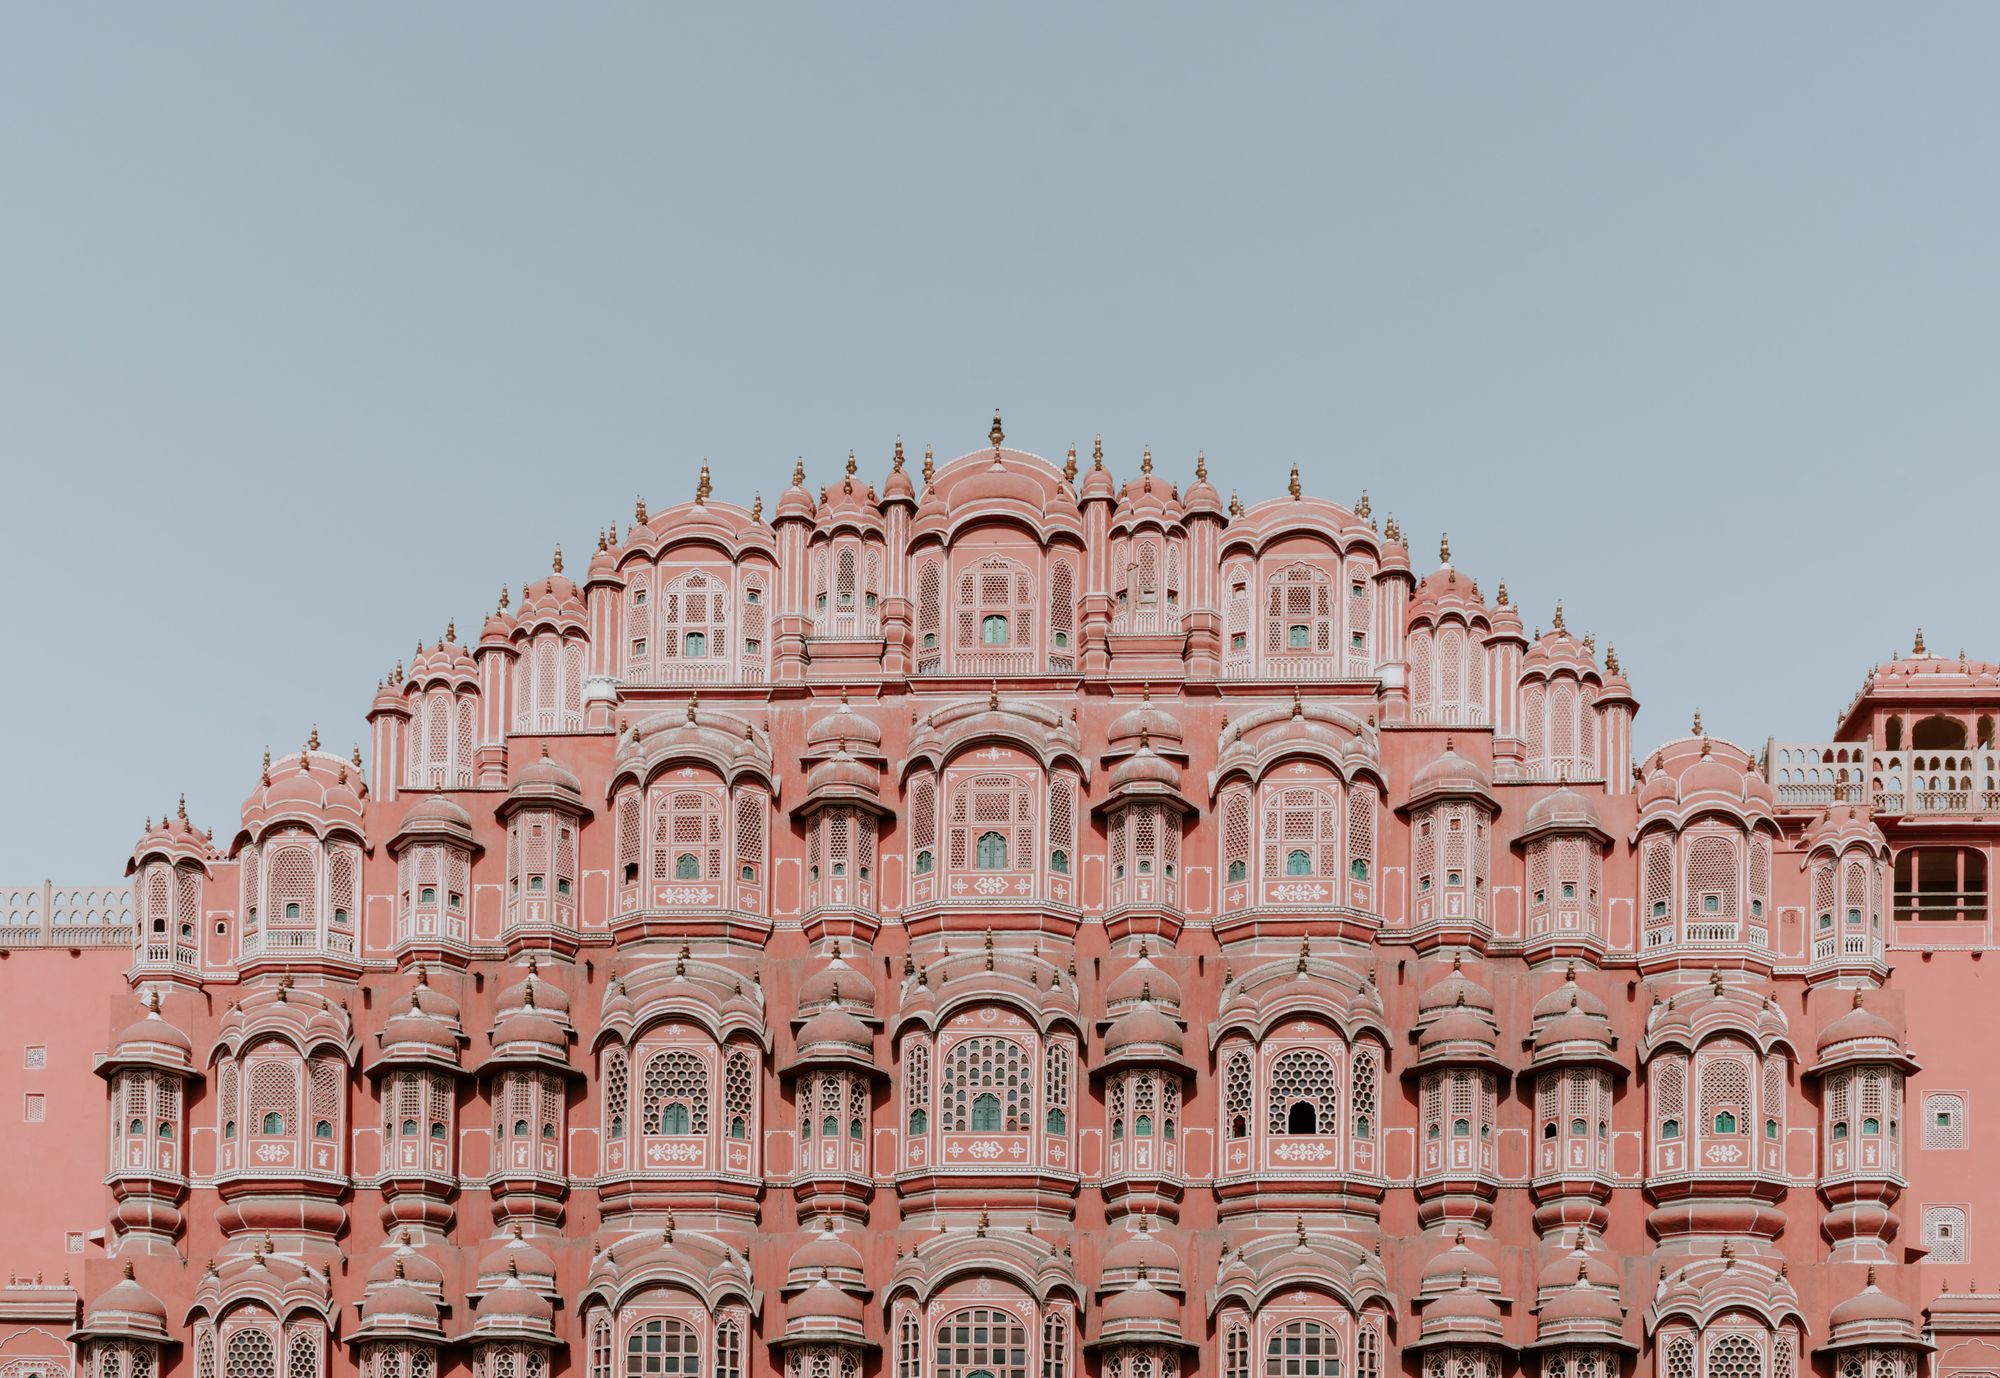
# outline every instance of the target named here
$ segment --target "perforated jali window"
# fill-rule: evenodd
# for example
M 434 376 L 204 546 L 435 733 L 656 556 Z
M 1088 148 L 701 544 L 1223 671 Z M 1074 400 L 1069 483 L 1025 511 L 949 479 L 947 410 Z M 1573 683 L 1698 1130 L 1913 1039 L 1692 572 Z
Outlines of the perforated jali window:
M 995 555 L 982 561 L 959 577 L 957 603 L 957 646 L 967 650 L 1031 647 L 1034 595 L 1033 581 L 1026 569 L 1012 561 Z
M 1372 1137 L 1378 1111 L 1378 1060 L 1375 1053 L 1364 1048 L 1355 1050 L 1352 1061 L 1350 1097 L 1353 1118 L 1352 1133 L 1357 1138 Z
M 1230 1137 L 1242 1137 L 1248 1134 L 1253 1098 L 1252 1059 L 1248 1050 L 1239 1050 L 1228 1054 L 1225 1065 L 1225 1134 Z
M 976 1037 L 955 1043 L 945 1061 L 940 1098 L 945 1130 L 959 1132 L 1026 1132 L 1031 1094 L 1023 1047 L 1011 1040 L 994 1037 Z
M 680 1135 L 702 1135 L 708 1133 L 708 1069 L 706 1063 L 693 1052 L 675 1049 L 654 1054 L 646 1062 L 643 1079 L 642 1132 L 649 1134 Z
M 276 1378 L 276 1350 L 271 1336 L 265 1330 L 247 1328 L 238 1330 L 227 1339 L 223 1357 L 224 1378 Z
M 1729 1333 L 1709 1338 L 1707 1345 L 1706 1378 L 1764 1378 L 1761 1349 L 1750 1336 L 1740 1333 Z
M 1314 1321 L 1296 1320 L 1274 1329 L 1267 1341 L 1264 1378 L 1339 1378 L 1341 1367 L 1339 1334 L 1331 1328 Z
M 663 591 L 660 612 L 658 657 L 664 662 L 676 660 L 700 660 L 728 655 L 728 601 L 726 588 L 716 576 L 695 570 L 668 582 Z
M 1738 918 L 1738 853 L 1735 840 L 1717 835 L 1696 836 L 1689 845 L 1685 913 L 1690 920 Z
M 1266 652 L 1271 655 L 1328 653 L 1334 649 L 1335 624 L 1332 582 L 1324 570 L 1302 563 L 1293 563 L 1276 572 L 1268 581 L 1266 597 Z
M 1338 1075 L 1331 1056 L 1317 1049 L 1292 1049 L 1281 1054 L 1271 1065 L 1267 1098 L 1269 1130 L 1272 1134 L 1335 1134 L 1339 1129 Z
M 661 789 L 655 795 L 653 874 L 655 881 L 716 882 L 722 878 L 723 854 L 723 800 L 720 786 L 703 788 Z
M 1339 874 L 1339 852 L 1340 834 L 1338 800 L 1331 789 L 1306 786 L 1269 791 L 1264 801 L 1264 865 L 1266 877 L 1336 878 Z
M 1247 789 L 1237 788 L 1225 794 L 1222 803 L 1223 870 L 1226 884 L 1247 880 L 1247 868 L 1250 857 L 1250 798 Z
M 1032 796 L 1026 784 L 1016 776 L 982 775 L 954 782 L 951 789 L 949 839 L 950 864 L 954 873 L 969 870 L 1021 870 L 1033 865 L 1035 823 Z

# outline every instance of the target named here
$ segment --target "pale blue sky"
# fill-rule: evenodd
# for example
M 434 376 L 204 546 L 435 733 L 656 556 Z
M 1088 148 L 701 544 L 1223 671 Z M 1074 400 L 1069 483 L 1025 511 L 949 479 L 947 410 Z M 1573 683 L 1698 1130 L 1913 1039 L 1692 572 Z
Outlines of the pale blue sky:
M 186 790 L 194 818 L 228 837 L 264 744 L 293 750 L 313 722 L 344 751 L 382 671 L 452 617 L 475 627 L 501 586 L 539 575 L 556 541 L 580 555 L 641 490 L 657 505 L 686 496 L 704 454 L 726 499 L 773 498 L 798 454 L 823 482 L 853 447 L 878 478 L 896 434 L 948 456 L 978 446 L 997 403 L 1012 441 L 1054 456 L 1099 432 L 1121 477 L 1149 443 L 1164 473 L 1185 479 L 1198 448 L 1247 501 L 1275 494 L 1295 461 L 1314 490 L 1398 514 L 1425 569 L 1445 528 L 1460 568 L 1509 585 L 1533 626 L 1564 598 L 1570 625 L 1616 643 L 1641 699 L 1640 747 L 1682 731 L 1698 702 L 1712 731 L 1744 741 L 1823 734 L 1868 667 L 1925 626 L 1933 648 L 2000 656 L 1993 581 L 1999 436 L 2000 8 L 1818 4 L 1748 6 L 1023 6 L 13 5 L 0 9 L 0 545 L 10 663 L 0 681 L 0 881 L 108 879 L 144 820 Z

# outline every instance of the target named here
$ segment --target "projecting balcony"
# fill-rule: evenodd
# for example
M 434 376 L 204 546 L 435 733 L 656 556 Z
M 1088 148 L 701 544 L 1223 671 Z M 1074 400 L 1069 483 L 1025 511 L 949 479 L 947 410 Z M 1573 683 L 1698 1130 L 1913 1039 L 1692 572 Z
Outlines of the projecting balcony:
M 1865 743 L 1770 744 L 1765 773 L 1782 807 L 1818 807 L 1841 803 L 1868 803 L 1882 816 L 1943 816 L 2000 813 L 2000 751 L 1992 747 L 1877 751 Z

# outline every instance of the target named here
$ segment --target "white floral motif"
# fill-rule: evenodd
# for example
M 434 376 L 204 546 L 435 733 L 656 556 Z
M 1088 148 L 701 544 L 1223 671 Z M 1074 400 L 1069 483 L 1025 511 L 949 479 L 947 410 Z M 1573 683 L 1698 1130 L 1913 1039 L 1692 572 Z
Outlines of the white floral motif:
M 1314 884 L 1293 883 L 1275 886 L 1271 890 L 1272 898 L 1281 902 L 1299 903 L 1324 899 L 1329 894 L 1326 886 Z

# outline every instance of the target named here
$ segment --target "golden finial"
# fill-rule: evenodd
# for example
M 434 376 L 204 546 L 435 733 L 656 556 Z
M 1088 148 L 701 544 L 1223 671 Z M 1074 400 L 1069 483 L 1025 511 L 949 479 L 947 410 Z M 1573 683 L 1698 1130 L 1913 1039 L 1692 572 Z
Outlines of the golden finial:
M 456 643 L 455 623 L 455 619 L 449 619 L 445 635 L 445 639 L 447 643 Z
M 1291 468 L 1288 486 L 1288 490 L 1292 498 L 1296 500 L 1302 498 L 1302 486 L 1298 467 L 1295 463 Z
M 1103 446 L 1101 433 L 1094 438 L 1093 453 L 1093 469 L 1103 469 Z
M 1693 712 L 1692 725 L 1692 735 L 1703 736 L 1704 732 L 1701 710 L 1697 706 Z
M 762 521 L 763 506 L 760 492 L 753 497 L 753 505 L 751 511 L 753 521 Z
M 271 783 L 270 771 L 271 755 L 270 749 L 267 745 L 263 750 L 262 773 L 262 783 L 267 786 Z
M 1371 516 L 1371 505 L 1368 490 L 1363 489 L 1355 509 L 1355 514 L 1360 518 L 1366 520 Z
M 1608 673 L 1615 674 L 1620 672 L 1619 660 L 1615 648 L 1615 644 L 1608 644 L 1606 654 L 1606 668 Z
M 1000 411 L 996 408 L 989 432 L 989 439 L 992 446 L 996 451 L 1000 448 L 1004 439 L 1004 434 Z
M 1558 600 L 1552 622 L 1552 629 L 1558 633 L 1566 633 L 1566 625 L 1562 601 Z
M 498 606 L 498 612 L 503 613 L 507 610 L 510 604 L 510 590 L 508 585 L 503 583 L 499 593 Z
M 805 470 L 802 458 L 796 460 L 791 482 L 794 487 L 802 487 L 805 480 Z
M 1244 509 L 1236 490 L 1232 490 L 1228 506 L 1229 514 L 1233 517 L 1240 517 L 1243 513 Z
M 846 470 L 847 475 L 851 477 L 858 472 L 858 467 L 855 450 L 851 448 L 848 456 Z
M 1145 475 L 1150 475 L 1153 467 L 1149 444 L 1148 445 L 1144 448 L 1142 456 L 1141 473 Z
M 563 572 L 563 559 L 560 545 L 556 545 L 552 558 L 552 573 L 559 574 Z
M 922 477 L 927 488 L 933 483 L 935 476 L 934 456 L 932 447 L 927 444 L 922 470 Z
M 1502 607 L 1509 606 L 1509 595 L 1504 577 L 1498 584 L 1496 597 L 1498 606 Z
M 1069 447 L 1063 472 L 1065 481 L 1073 484 L 1078 468 L 1076 447 L 1073 442 Z
M 634 519 L 636 524 L 644 524 L 649 520 L 646 502 L 642 494 L 635 498 Z
M 187 822 L 187 816 L 185 800 L 185 795 L 183 792 L 179 797 L 177 808 L 177 819 L 184 824 Z
M 699 474 L 696 489 L 695 499 L 697 504 L 705 504 L 712 491 L 709 463 L 704 458 Z
M 1303 705 L 1301 692 L 1295 686 L 1292 704 L 1292 718 L 1303 718 Z
M 320 739 L 316 724 L 310 730 L 307 743 L 308 749 L 313 752 L 317 752 L 320 748 Z
M 1920 657 L 1927 654 L 1923 630 L 1919 627 L 1915 634 L 1912 652 L 1912 657 Z
M 976 1237 L 981 1238 L 986 1237 L 989 1221 L 989 1215 L 986 1210 L 982 1209 L 977 1226 Z M 997 425 L 997 413 L 996 415 L 996 427 Z
M 1441 565 L 1450 565 L 1450 549 L 1448 533 L 1442 533 L 1440 539 L 1439 557 Z
M 689 699 L 686 708 L 686 721 L 690 724 L 695 724 L 698 705 L 698 692 Z
M 1208 479 L 1205 461 L 1205 452 L 1198 451 L 1195 469 L 1195 476 L 1198 482 L 1206 483 Z
M 991 682 L 989 694 L 989 710 L 998 710 L 999 706 L 999 697 L 998 693 L 997 680 Z
M 899 472 L 903 470 L 905 463 L 905 456 L 902 438 L 898 435 L 895 441 L 892 460 L 892 470 Z

